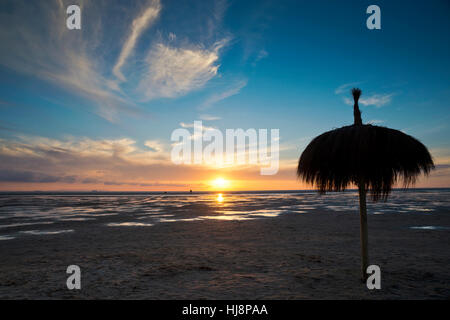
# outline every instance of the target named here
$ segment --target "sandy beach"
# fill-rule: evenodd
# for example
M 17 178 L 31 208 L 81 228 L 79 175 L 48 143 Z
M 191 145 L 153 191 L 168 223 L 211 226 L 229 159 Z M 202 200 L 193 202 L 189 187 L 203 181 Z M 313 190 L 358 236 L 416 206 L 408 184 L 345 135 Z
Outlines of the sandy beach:
M 194 218 L 218 215 L 216 207 L 208 202 L 204 204 L 195 202 L 171 210 L 183 212 L 182 221 L 165 221 L 151 224 L 143 221 L 141 225 L 125 226 L 131 220 L 129 215 L 106 215 L 93 221 L 81 220 L 59 221 L 47 226 L 40 226 L 46 230 L 66 230 L 67 232 L 41 235 L 37 232 L 18 238 L 0 241 L 0 299 L 7 299 L 262 299 L 450 299 L 450 274 L 448 268 L 450 264 L 450 216 L 447 210 L 435 210 L 431 213 L 406 212 L 399 214 L 369 214 L 370 263 L 379 265 L 382 271 L 381 290 L 369 290 L 359 281 L 360 267 L 359 217 L 356 211 L 349 212 L 314 208 L 301 212 L 285 209 L 282 214 L 272 217 L 268 214 L 257 219 L 208 219 L 198 220 Z M 82 290 L 67 290 L 66 285 L 66 267 L 73 264 L 81 266 Z M 5 227 L 11 236 L 31 227 L 26 225 Z M 302 201 L 289 200 L 294 208 Z M 425 226 L 444 226 L 435 229 Z

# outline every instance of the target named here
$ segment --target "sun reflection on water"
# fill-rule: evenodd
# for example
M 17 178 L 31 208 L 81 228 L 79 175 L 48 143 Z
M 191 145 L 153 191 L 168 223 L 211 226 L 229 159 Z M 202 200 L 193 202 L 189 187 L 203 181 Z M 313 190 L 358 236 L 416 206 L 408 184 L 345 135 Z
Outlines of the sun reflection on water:
M 222 193 L 220 193 L 218 194 L 216 199 L 218 203 L 223 203 L 224 199 Z

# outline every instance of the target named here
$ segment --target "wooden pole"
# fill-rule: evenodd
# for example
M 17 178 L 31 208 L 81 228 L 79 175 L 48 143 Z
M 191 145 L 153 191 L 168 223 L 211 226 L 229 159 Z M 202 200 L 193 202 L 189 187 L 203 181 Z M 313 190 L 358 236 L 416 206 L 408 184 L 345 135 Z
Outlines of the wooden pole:
M 362 281 L 366 282 L 367 278 L 367 274 L 366 271 L 369 264 L 368 259 L 368 240 L 367 219 L 366 196 L 366 191 L 365 186 L 362 181 L 359 185 L 359 191 L 360 213 L 360 229 L 361 251 L 361 263 Z
M 368 240 L 367 219 L 366 196 L 366 190 L 365 186 L 364 179 L 360 179 L 358 187 L 359 192 L 360 212 L 360 230 L 361 252 L 361 263 L 362 281 L 366 282 L 367 278 L 367 274 L 366 272 L 368 265 Z M 359 109 L 358 102 L 361 94 L 361 90 L 357 88 L 353 88 L 352 93 L 354 100 L 354 126 L 361 126 L 362 124 L 361 113 Z

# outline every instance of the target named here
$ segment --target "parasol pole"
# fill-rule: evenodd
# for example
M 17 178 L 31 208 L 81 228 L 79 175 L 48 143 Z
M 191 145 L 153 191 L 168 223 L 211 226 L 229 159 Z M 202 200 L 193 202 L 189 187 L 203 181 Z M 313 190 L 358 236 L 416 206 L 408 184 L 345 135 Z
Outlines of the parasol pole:
M 367 275 L 366 271 L 368 266 L 368 239 L 367 218 L 366 195 L 366 190 L 365 185 L 363 181 L 360 181 L 358 188 L 359 192 L 360 216 L 360 229 L 361 251 L 361 263 L 362 281 L 367 281 Z
M 359 197 L 360 213 L 360 230 L 361 252 L 361 265 L 362 281 L 366 282 L 367 278 L 368 256 L 368 241 L 367 218 L 366 195 L 366 188 L 364 180 L 362 177 L 358 184 Z M 352 93 L 354 100 L 354 125 L 358 126 L 362 125 L 361 113 L 359 109 L 358 101 L 361 94 L 361 90 L 357 88 L 353 88 Z

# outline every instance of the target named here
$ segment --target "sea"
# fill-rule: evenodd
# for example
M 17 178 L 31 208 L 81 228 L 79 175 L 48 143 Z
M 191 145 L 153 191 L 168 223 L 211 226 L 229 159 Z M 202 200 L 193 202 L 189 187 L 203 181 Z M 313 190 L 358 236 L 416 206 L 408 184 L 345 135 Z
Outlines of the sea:
M 314 191 L 263 191 L 241 192 L 195 192 L 191 193 L 175 192 L 52 192 L 0 192 L 0 242 L 40 236 L 62 235 L 76 232 L 85 223 L 113 228 L 150 228 L 163 223 L 188 223 L 204 220 L 226 221 L 262 219 L 276 219 L 285 214 L 319 214 L 324 211 L 353 214 L 358 214 L 358 195 L 355 190 L 321 195 Z M 393 190 L 387 201 L 372 202 L 368 199 L 368 215 L 374 215 L 411 213 L 429 215 L 437 211 L 450 212 L 450 189 L 410 189 L 406 190 Z M 411 226 L 412 229 L 437 230 L 449 230 L 449 226 L 426 225 L 422 226 Z

